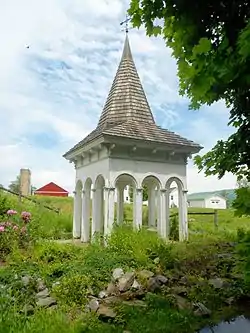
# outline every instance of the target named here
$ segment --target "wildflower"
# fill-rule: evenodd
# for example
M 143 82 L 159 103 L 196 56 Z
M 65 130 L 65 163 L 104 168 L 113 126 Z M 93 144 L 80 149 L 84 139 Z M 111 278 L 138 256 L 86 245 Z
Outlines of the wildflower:
M 13 231 L 14 229 L 15 231 L 19 229 L 17 225 L 14 225 L 13 227 Z
M 30 221 L 31 217 L 31 213 L 27 212 L 25 212 L 25 211 L 21 213 L 21 216 L 24 221 L 24 222 L 28 223 Z
M 12 226 L 12 223 L 8 221 L 6 223 L 5 221 L 5 226 L 9 227 Z
M 7 215 L 12 216 L 12 215 L 16 215 L 17 213 L 17 211 L 11 209 L 7 211 Z
M 4 232 L 5 230 L 4 226 L 0 226 L 0 232 Z

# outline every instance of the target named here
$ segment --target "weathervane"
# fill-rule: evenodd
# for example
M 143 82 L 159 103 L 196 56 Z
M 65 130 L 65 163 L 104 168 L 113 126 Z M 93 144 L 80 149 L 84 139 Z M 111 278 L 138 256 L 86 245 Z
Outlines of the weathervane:
M 126 19 L 122 22 L 120 24 L 121 26 L 125 24 L 125 29 L 124 29 L 126 33 L 127 34 L 129 30 L 128 23 L 129 23 L 131 19 L 126 13 Z M 131 27 L 130 29 L 132 29 Z

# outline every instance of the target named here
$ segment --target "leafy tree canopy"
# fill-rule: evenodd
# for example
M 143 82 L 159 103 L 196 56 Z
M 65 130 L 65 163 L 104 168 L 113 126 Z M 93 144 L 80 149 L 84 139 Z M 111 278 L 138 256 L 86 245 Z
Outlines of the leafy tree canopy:
M 232 206 L 235 210 L 235 215 L 237 216 L 250 215 L 250 184 L 245 177 L 239 181 L 238 182 L 238 187 L 235 191 L 236 193 L 236 197 L 232 204 Z
M 186 95 L 191 99 L 190 108 L 196 109 L 205 104 L 210 105 L 219 100 L 223 99 L 230 110 L 230 117 L 229 124 L 235 127 L 235 132 L 225 141 L 219 140 L 214 148 L 203 156 L 196 156 L 195 162 L 201 172 L 203 169 L 206 175 L 218 175 L 219 179 L 227 172 L 232 172 L 240 178 L 246 176 L 250 181 L 250 151 L 249 147 L 250 139 L 250 89 L 250 5 L 249 1 L 231 0 L 131 0 L 128 12 L 135 27 L 145 26 L 148 35 L 162 35 L 166 42 L 167 46 L 171 48 L 177 61 L 181 95 Z

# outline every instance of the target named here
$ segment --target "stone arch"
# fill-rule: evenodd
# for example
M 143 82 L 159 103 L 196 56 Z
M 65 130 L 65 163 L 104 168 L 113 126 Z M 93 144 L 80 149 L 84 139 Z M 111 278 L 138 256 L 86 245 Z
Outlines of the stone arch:
M 73 237 L 76 238 L 80 238 L 82 233 L 82 196 L 83 184 L 81 180 L 79 179 L 78 179 L 75 186 L 74 197 L 74 214 L 73 233 Z
M 187 206 L 186 191 L 185 190 L 183 181 L 177 176 L 171 176 L 166 182 L 165 188 L 166 190 L 166 199 L 167 215 L 166 219 L 167 225 L 167 237 L 169 233 L 169 225 L 170 198 L 170 194 L 171 190 L 170 187 L 173 182 L 175 182 L 177 186 L 178 196 L 178 209 L 179 231 L 179 240 L 183 240 L 188 238 L 188 229 L 187 210 Z
M 120 224 L 125 220 L 130 219 L 130 213 L 133 217 L 133 222 L 135 219 L 135 196 L 136 190 L 138 187 L 138 183 L 135 177 L 132 175 L 128 173 L 121 173 L 121 174 L 117 176 L 114 182 L 115 191 L 116 195 L 116 199 L 117 203 L 116 208 L 116 219 L 118 224 Z M 132 208 L 133 206 L 133 214 L 129 212 L 128 211 L 128 216 L 124 216 L 124 196 L 125 198 L 125 202 L 130 203 L 131 203 L 130 192 L 131 191 L 133 191 L 132 199 L 133 203 Z M 126 200 L 127 198 L 128 196 L 128 200 Z
M 144 217 L 146 212 L 147 214 L 147 220 L 148 226 L 152 227 L 156 227 L 160 223 L 159 218 L 160 220 L 161 200 L 161 192 L 162 186 L 161 182 L 157 176 L 151 174 L 147 174 L 142 181 L 142 188 L 144 193 L 144 184 L 146 187 L 146 189 L 148 197 L 146 201 L 147 201 L 147 207 L 143 207 L 143 215 Z M 142 219 L 145 220 L 145 218 Z

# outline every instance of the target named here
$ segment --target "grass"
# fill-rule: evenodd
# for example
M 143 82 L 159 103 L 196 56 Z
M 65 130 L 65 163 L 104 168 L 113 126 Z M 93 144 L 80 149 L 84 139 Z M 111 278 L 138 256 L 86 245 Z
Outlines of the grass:
M 180 243 L 166 242 L 158 238 L 156 234 L 143 229 L 135 232 L 126 224 L 114 230 L 105 248 L 98 241 L 88 246 L 80 247 L 69 244 L 61 244 L 49 241 L 63 236 L 67 232 L 71 232 L 72 222 L 72 198 L 58 198 L 38 197 L 39 202 L 61 209 L 60 215 L 27 201 L 20 203 L 15 197 L 6 195 L 8 208 L 30 211 L 33 217 L 32 223 L 38 225 L 37 242 L 25 249 L 15 249 L 5 258 L 6 264 L 0 267 L 0 333 L 47 333 L 66 332 L 73 333 L 96 332 L 117 333 L 127 331 L 134 333 L 140 332 L 169 333 L 192 333 L 210 323 L 214 323 L 238 313 L 236 302 L 243 292 L 246 296 L 250 291 L 248 280 L 244 278 L 249 276 L 248 247 L 249 239 L 245 240 L 244 232 L 238 235 L 239 227 L 246 232 L 250 229 L 248 218 L 236 218 L 231 210 L 218 211 L 219 228 L 215 230 L 212 215 L 190 215 L 190 242 Z M 113 320 L 103 321 L 92 313 L 86 313 L 85 308 L 89 298 L 89 289 L 95 295 L 108 286 L 113 269 L 121 267 L 126 271 L 132 270 L 138 272 L 144 268 L 156 274 L 162 274 L 168 278 L 168 284 L 159 293 L 146 293 L 143 300 L 146 307 L 129 306 L 123 303 L 115 308 L 117 315 Z M 34 281 L 41 277 L 58 302 L 57 310 L 35 308 L 33 315 L 27 316 L 22 312 L 23 306 L 33 304 Z M 210 318 L 198 317 L 189 309 L 181 309 L 177 306 L 175 297 L 176 288 L 184 289 L 186 299 L 190 302 L 201 302 L 213 312 Z M 209 283 L 209 279 L 219 277 L 231 284 L 230 288 L 214 289 Z M 31 283 L 27 286 L 21 285 L 21 276 L 31 276 Z M 125 205 L 125 217 L 129 220 L 132 215 L 131 206 Z M 238 249 L 231 245 L 232 242 L 241 242 L 240 258 Z M 236 304 L 229 307 L 225 301 L 231 297 Z M 148 212 L 144 206 L 144 223 Z M 193 210 L 192 211 L 200 212 L 205 210 Z

